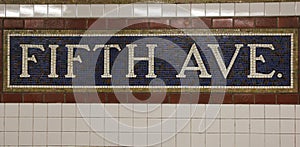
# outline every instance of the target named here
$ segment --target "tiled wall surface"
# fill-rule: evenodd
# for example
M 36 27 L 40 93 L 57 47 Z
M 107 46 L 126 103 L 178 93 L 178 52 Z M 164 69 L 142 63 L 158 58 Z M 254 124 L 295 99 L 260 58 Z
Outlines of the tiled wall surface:
M 300 147 L 300 106 L 290 105 L 208 105 L 182 104 L 178 105 L 172 104 L 87 104 L 31 104 L 2 103 L 0 106 L 0 146 L 32 145 L 41 146 L 49 145 L 54 146 L 68 145 L 72 146 L 77 145 L 81 146 L 126 145 L 141 146 L 146 144 L 151 145 L 161 142 L 164 142 L 155 146 L 175 146 L 179 147 L 186 146 L 200 147 L 198 146 L 217 147 Z M 216 118 L 205 111 L 211 108 L 217 110 Z M 105 140 L 104 138 L 111 140 L 112 142 Z

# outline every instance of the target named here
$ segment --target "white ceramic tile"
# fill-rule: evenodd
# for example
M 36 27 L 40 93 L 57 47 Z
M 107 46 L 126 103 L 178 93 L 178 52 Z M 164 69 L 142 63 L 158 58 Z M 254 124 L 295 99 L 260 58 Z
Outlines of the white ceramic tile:
M 89 131 L 89 121 L 91 120 L 87 119 L 81 118 L 76 118 L 76 131 Z
M 53 5 L 48 5 L 48 17 L 61 17 L 62 10 L 60 9 L 62 9 L 61 5 L 57 4 Z
M 5 133 L 4 132 L 0 132 L 0 145 L 2 146 L 6 145 L 3 143 L 5 143 L 4 136 Z
M 119 118 L 119 131 L 122 132 L 133 132 L 133 126 L 134 128 L 133 123 L 133 119 L 131 118 Z M 151 120 L 150 118 L 149 120 Z
M 279 116 L 280 112 L 279 105 L 265 105 L 265 117 L 268 118 L 279 118 L 280 114 Z
M 249 111 L 249 105 L 236 105 L 235 108 L 235 117 L 238 118 L 249 118 L 249 115 L 250 111 L 249 113 L 250 109 Z
M 234 118 L 235 116 L 235 111 L 234 113 L 235 108 L 233 107 L 236 105 L 222 105 L 221 108 L 221 118 Z
M 161 123 L 161 119 L 148 119 L 148 123 L 147 121 L 148 125 L 148 132 L 156 133 L 160 133 L 161 131 L 162 126 Z
M 89 132 L 76 132 L 76 146 L 85 146 L 89 144 Z
M 268 16 L 278 16 L 279 14 L 279 2 L 272 2 L 270 3 L 265 3 L 265 15 Z
M 190 134 L 188 133 L 177 133 L 176 138 L 176 144 L 178 147 L 185 146 L 191 146 L 190 143 Z
M 206 6 L 206 16 L 220 16 L 220 4 L 218 3 L 207 3 Z
M 86 104 L 84 103 L 78 104 L 77 102 L 75 110 L 76 112 L 76 117 L 84 117 L 82 118 L 90 117 L 90 104 Z
M 265 128 L 264 121 L 263 119 L 254 119 L 250 120 L 250 129 L 251 133 L 264 133 Z
M 61 110 L 62 112 L 61 108 L 61 104 L 57 103 L 58 104 L 48 104 L 48 117 L 61 117 Z
M 177 132 L 181 132 L 182 134 L 182 132 L 186 133 L 190 133 L 191 129 L 191 124 L 190 119 L 177 119 L 176 122 L 176 128 Z
M 45 145 L 47 142 L 47 132 L 33 132 L 33 145 Z
M 162 105 L 162 117 L 165 118 L 172 118 L 176 117 L 176 105 L 170 104 L 166 104 Z
M 162 15 L 162 4 L 148 4 L 148 17 L 161 17 Z
M 0 4 L 0 17 L 5 17 L 5 4 Z
M 34 115 L 35 119 L 37 117 L 47 117 L 47 104 L 40 104 L 36 103 L 32 105 L 34 105 Z
M 20 108 L 19 106 L 20 110 L 20 117 L 33 117 L 33 104 L 29 104 L 31 103 L 27 104 L 20 104 Z
M 235 122 L 235 131 L 238 133 L 248 133 L 249 131 L 249 120 L 247 119 L 240 119 L 242 120 L 236 119 Z
M 134 118 L 146 118 L 147 116 L 147 111 L 148 107 L 147 109 L 147 104 L 133 104 L 133 108 L 134 108 L 133 114 Z
M 220 146 L 220 134 L 206 134 L 206 146 L 211 147 L 216 147 Z
M 120 111 L 119 117 L 133 117 L 133 105 L 131 104 L 120 104 L 119 107 L 119 113 Z
M 104 118 L 91 118 L 91 126 L 90 126 L 92 130 L 92 131 L 97 132 L 103 132 L 104 130 Z
M 235 16 L 249 16 L 250 12 L 249 14 L 250 10 L 250 4 L 248 3 L 235 3 Z
M 134 132 L 147 132 L 147 119 L 141 118 L 137 118 L 133 119 L 134 128 L 133 129 Z
M 236 134 L 235 137 L 235 145 L 238 147 L 242 146 L 245 147 L 249 147 L 250 139 L 249 134 Z
M 34 15 L 33 10 L 33 5 L 20 5 L 20 16 L 23 17 L 33 17 L 33 13 Z
M 105 118 L 105 123 L 104 121 L 105 127 L 105 131 L 108 132 L 117 132 L 118 130 L 118 125 L 119 127 L 118 123 L 118 119 L 116 118 Z
M 250 16 L 264 16 L 264 10 L 265 12 L 264 8 L 265 9 L 264 7 L 264 3 L 250 3 Z
M 33 136 L 32 132 L 19 132 L 19 145 L 27 145 L 28 146 L 32 145 L 32 134 Z
M 295 15 L 295 11 L 296 7 L 294 2 L 280 2 L 280 15 L 285 16 L 291 15 Z
M 280 105 L 280 118 L 295 118 L 295 106 L 293 105 Z
M 91 7 L 91 16 L 94 17 L 99 17 L 103 16 L 104 12 L 104 5 L 102 4 L 92 4 Z
M 190 12 L 190 4 L 177 4 L 177 17 L 189 17 L 191 15 Z
M 48 118 L 48 131 L 61 131 L 62 129 L 61 130 L 62 119 L 60 118 Z
M 90 138 L 91 139 L 90 146 L 104 146 L 104 138 L 100 136 L 103 134 L 100 134 L 92 132 Z
M 33 118 L 20 118 L 19 121 L 20 121 L 19 126 L 19 128 L 20 126 L 19 131 L 33 131 Z
M 230 132 L 234 132 L 234 127 L 235 123 L 233 119 L 222 119 L 221 122 L 221 133 L 225 133 L 228 132 L 226 133 Z
M 221 16 L 234 16 L 234 3 L 221 3 Z
M 6 104 L 5 105 L 5 117 L 18 117 L 19 115 L 19 104 L 15 103 L 8 103 Z
M 61 145 L 61 140 L 62 136 L 61 138 L 61 132 L 48 132 L 47 135 L 47 144 L 50 145 Z
M 161 111 L 162 107 L 160 104 L 148 104 L 148 118 L 160 118 L 161 117 L 162 109 Z
M 132 17 L 133 15 L 133 5 L 131 4 L 125 4 L 119 7 L 119 15 L 117 16 L 122 17 Z
M 75 144 L 75 132 L 62 132 L 62 145 L 65 146 L 74 146 Z
M 296 120 L 296 133 L 300 133 L 300 120 Z
M 104 109 L 104 104 L 91 104 L 91 117 L 104 117 L 104 111 L 105 107 Z
M 117 17 L 118 15 L 118 5 L 112 4 L 105 4 L 104 7 L 104 15 L 102 16 L 107 17 Z
M 190 106 L 189 104 L 178 104 L 176 108 L 176 114 L 177 118 L 189 118 L 191 117 Z
M 147 5 L 147 4 L 134 4 L 134 16 L 137 17 L 145 17 L 148 15 L 147 8 L 148 10 Z
M 0 130 L 3 131 L 4 129 L 4 124 L 5 118 L 0 118 Z
M 147 142 L 149 146 L 152 146 L 159 147 L 162 141 L 161 142 L 162 134 L 160 133 L 148 133 L 147 136 Z
M 5 107 L 4 103 L 0 103 L 0 117 L 4 117 L 5 116 L 5 112 L 4 109 L 5 111 Z
M 191 132 L 202 132 L 206 131 L 205 120 L 206 119 L 191 119 Z
M 176 139 L 174 135 L 176 134 L 172 133 L 162 133 L 162 147 L 172 147 L 176 146 L 176 140 L 175 142 Z
M 163 4 L 162 7 L 162 13 L 163 17 L 175 17 L 176 15 L 176 4 Z
M 133 142 L 133 146 L 145 146 L 147 143 L 147 134 L 145 133 L 134 133 L 133 135 L 134 137 Z
M 295 131 L 295 121 L 293 120 L 280 120 L 280 132 L 283 133 L 294 133 Z
M 162 119 L 162 133 L 172 133 L 173 131 L 173 134 L 176 130 L 176 120 L 174 119 Z
M 105 117 L 119 117 L 119 109 L 118 106 L 119 108 L 118 104 L 105 104 Z
M 295 107 L 296 111 L 295 109 L 296 113 L 296 118 L 300 119 L 300 105 L 296 105 L 296 109 Z
M 77 17 L 90 17 L 91 15 L 91 6 L 87 4 L 79 4 L 81 5 L 77 5 Z
M 205 4 L 191 4 L 191 16 L 205 16 Z
M 63 4 L 62 7 L 62 16 L 65 17 L 76 17 L 76 12 L 77 12 L 76 8 L 76 4 Z
M 205 110 L 205 105 L 191 104 L 190 108 L 191 106 L 191 117 L 194 118 L 202 118 L 204 114 Z
M 251 134 L 250 137 L 250 147 L 259 147 L 263 145 L 264 145 L 264 134 Z
M 5 145 L 7 146 L 12 145 L 13 146 L 17 146 L 18 144 L 18 132 L 5 132 Z
M 119 136 L 120 144 L 123 146 L 128 146 L 133 145 L 133 133 L 120 133 Z
M 33 127 L 34 131 L 46 131 L 47 129 L 47 119 L 45 118 L 34 118 L 34 126 Z
M 264 118 L 264 105 L 250 105 L 250 118 Z
M 300 135 L 298 133 L 296 136 L 296 145 L 297 147 L 300 146 Z
M 20 15 L 20 5 L 16 4 L 7 4 L 6 7 L 6 17 L 19 17 Z
M 76 116 L 75 109 L 76 105 L 74 104 L 62 104 L 62 117 L 75 117 Z
M 75 131 L 76 127 L 75 125 L 76 119 L 72 118 L 62 118 L 62 131 Z
M 201 134 L 191 133 L 191 147 L 204 147 L 205 145 L 205 134 Z
M 207 132 L 218 133 L 220 132 L 220 120 L 218 119 L 206 119 L 206 124 Z
M 104 135 L 105 137 L 104 146 L 118 146 L 118 140 L 119 136 L 118 133 L 105 133 Z
M 295 6 L 296 4 L 296 15 L 300 15 L 300 2 L 296 2 Z
M 5 131 L 18 131 L 18 127 L 19 129 L 18 125 L 19 123 L 18 118 L 5 118 Z
M 47 5 L 34 5 L 34 16 L 37 17 L 47 17 L 48 9 Z
M 295 136 L 293 135 L 281 135 L 280 138 L 281 147 L 294 147 L 295 145 Z
M 234 142 L 234 134 L 221 134 L 221 147 L 233 147 L 235 143 Z
M 265 120 L 265 133 L 279 133 L 279 128 L 280 128 L 279 124 L 279 120 Z

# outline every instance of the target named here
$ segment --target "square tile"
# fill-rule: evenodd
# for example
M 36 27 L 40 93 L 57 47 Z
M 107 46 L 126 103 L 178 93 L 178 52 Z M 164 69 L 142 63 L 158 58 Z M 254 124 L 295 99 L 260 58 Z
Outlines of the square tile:
M 162 105 L 160 104 L 148 104 L 148 118 L 160 118 L 162 114 Z
M 90 141 L 89 136 L 89 132 L 76 132 L 76 146 L 88 146 L 89 144 L 89 139 Z
M 234 16 L 234 3 L 221 3 L 221 16 Z
M 47 143 L 47 132 L 33 132 L 33 145 L 46 145 Z
M 79 4 L 81 5 L 77 5 L 77 17 L 90 17 L 91 15 L 91 5 L 85 4 Z
M 207 132 L 214 133 L 219 133 L 220 131 L 220 120 L 218 119 L 206 119 L 206 123 L 205 121 L 206 124 Z
M 19 17 L 20 15 L 20 5 L 18 4 L 7 4 L 6 7 L 6 17 Z
M 119 117 L 133 117 L 133 105 L 131 104 L 120 104 L 119 107 L 119 113 L 120 111 Z
M 74 118 L 76 116 L 75 109 L 76 105 L 74 104 L 62 104 L 62 117 L 70 117 Z
M 189 17 L 191 14 L 191 10 L 190 12 L 191 7 L 190 9 L 190 4 L 179 4 L 175 5 L 177 6 L 177 17 Z
M 269 3 L 265 3 L 265 15 L 268 16 L 278 16 L 279 14 L 279 2 L 271 2 Z
M 248 133 L 249 131 L 249 120 L 245 119 L 247 120 L 242 120 L 236 119 L 235 122 L 235 126 L 236 124 L 235 129 L 237 133 Z
M 123 146 L 128 146 L 133 145 L 133 133 L 132 132 L 130 133 L 119 133 L 119 141 L 122 145 Z
M 295 120 L 280 120 L 280 133 L 295 133 Z
M 62 139 L 61 134 L 62 136 L 61 132 L 48 132 L 47 135 L 47 144 L 50 145 L 61 145 L 61 137 Z
M 148 112 L 147 108 L 147 104 L 133 104 L 133 110 L 134 108 L 133 114 L 134 118 L 146 118 L 147 116 L 147 112 Z
M 74 146 L 76 144 L 75 141 L 75 132 L 62 132 L 62 145 L 64 146 L 68 146 L 66 145 L 70 146 Z
M 206 16 L 220 16 L 220 4 L 218 3 L 207 3 L 206 6 Z
M 118 123 L 118 119 L 116 118 L 105 118 L 104 122 L 105 120 L 105 132 L 118 132 L 118 125 L 119 127 Z
M 47 17 L 48 12 L 48 8 L 47 5 L 45 5 L 35 4 L 34 7 L 34 16 L 37 17 Z
M 106 133 L 105 132 L 104 137 L 105 135 L 104 146 L 118 146 L 118 144 L 119 140 L 118 142 L 119 134 L 117 133 Z
M 90 117 L 90 110 L 91 112 L 90 108 L 90 104 L 80 103 L 81 104 L 77 103 L 75 109 L 76 113 L 76 117 L 81 117 L 86 118 Z
M 234 118 L 235 116 L 235 112 L 234 114 L 235 109 L 234 105 L 221 105 L 221 118 Z
M 133 146 L 145 146 L 147 143 L 147 134 L 145 133 L 134 133 L 133 135 L 134 137 L 133 142 Z
M 36 131 L 47 131 L 47 118 L 34 118 L 34 123 L 33 130 Z
M 300 105 L 296 105 L 296 118 L 300 119 Z
M 176 143 L 178 147 L 187 146 L 191 146 L 190 143 L 190 138 L 192 136 L 188 133 L 177 133 L 176 138 Z
M 5 117 L 18 117 L 19 115 L 19 104 L 15 103 L 6 103 L 5 106 Z
M 91 4 L 91 16 L 94 17 L 102 17 L 104 13 L 104 5 L 102 4 Z
M 249 147 L 258 147 L 264 145 L 264 138 L 265 138 L 264 134 L 251 134 L 250 137 L 250 144 L 251 146 Z
M 204 116 L 204 114 L 206 110 L 205 109 L 205 105 L 197 104 L 192 104 L 190 105 L 191 109 L 191 117 L 194 118 L 203 118 Z
M 19 132 L 19 145 L 30 145 L 28 146 L 32 145 L 32 134 L 33 136 L 32 132 Z
M 296 145 L 297 147 L 300 146 L 300 135 L 298 133 L 296 136 Z
M 264 118 L 264 105 L 250 105 L 250 118 Z
M 163 17 L 175 17 L 176 15 L 176 4 L 163 4 L 162 7 L 162 13 Z
M 295 118 L 295 106 L 293 105 L 280 105 L 280 118 Z
M 235 143 L 234 140 L 234 134 L 221 134 L 221 147 L 233 147 Z
M 148 133 L 147 136 L 147 144 L 150 146 L 154 146 L 159 147 L 161 142 L 163 141 L 161 141 L 162 137 L 162 134 L 160 133 Z
M 147 11 L 148 7 L 147 9 L 147 4 L 134 4 L 134 16 L 137 17 L 146 17 L 148 15 Z
M 250 114 L 250 110 L 248 109 L 250 109 L 249 105 L 235 105 L 235 118 L 249 118 Z
M 0 132 L 0 145 L 2 146 L 6 145 L 3 143 L 5 143 L 4 136 L 4 132 Z
M 5 116 L 5 110 L 4 112 L 5 107 L 4 103 L 0 103 L 0 118 Z
M 105 4 L 104 7 L 104 12 L 103 16 L 106 17 L 117 17 L 118 15 L 118 6 L 120 5 L 110 4 Z
M 162 4 L 148 4 L 148 17 L 161 17 L 162 15 Z
M 0 130 L 3 131 L 4 129 L 4 124 L 5 118 L 0 118 Z
M 176 130 L 176 119 L 162 119 L 162 133 L 174 133 Z
M 76 4 L 63 4 L 62 7 L 62 16 L 65 17 L 76 17 L 76 13 L 77 11 L 76 8 L 77 10 Z
M 33 104 L 20 104 L 19 109 L 20 107 L 20 117 L 33 117 Z
M 191 4 L 191 16 L 205 16 L 205 4 Z
M 61 117 L 61 110 L 62 112 L 61 108 L 61 104 L 57 103 L 59 104 L 48 104 L 48 117 Z
M 134 129 L 133 123 L 133 119 L 131 118 L 119 118 L 119 131 L 122 132 L 133 132 L 133 127 Z
M 91 118 L 91 126 L 90 126 L 93 132 L 104 132 L 104 118 Z
M 249 14 L 250 10 L 250 4 L 248 3 L 235 3 L 235 16 L 249 16 L 250 12 Z
M 89 119 L 81 118 L 76 118 L 76 131 L 89 131 L 89 124 L 90 120 Z
M 245 147 L 249 147 L 250 141 L 250 139 L 249 134 L 235 134 L 235 145 L 238 147 L 242 146 Z
M 161 126 L 162 122 L 161 124 L 161 119 L 148 119 L 148 132 L 157 133 L 161 133 L 161 132 L 162 124 Z
M 265 120 L 265 133 L 279 133 L 279 128 L 280 128 L 279 124 L 279 120 Z
M 62 9 L 61 5 L 57 4 L 53 5 L 48 5 L 48 17 L 61 17 L 62 10 L 60 9 Z
M 201 134 L 191 133 L 191 147 L 204 147 L 205 145 L 205 134 Z
M 19 118 L 20 123 L 19 124 L 19 128 L 20 126 L 19 131 L 33 131 L 33 118 Z
M 19 127 L 18 125 L 19 123 L 18 118 L 5 118 L 5 131 L 18 131 Z
M 176 116 L 176 105 L 170 104 L 163 104 L 162 107 L 162 117 L 165 118 L 175 118 Z
M 300 2 L 296 2 L 296 15 L 300 15 Z
M 33 9 L 33 5 L 20 5 L 20 16 L 23 17 L 33 17 L 34 14 Z
M 215 147 L 220 146 L 220 134 L 206 134 L 206 146 L 211 147 Z
M 178 104 L 176 108 L 176 114 L 177 118 L 189 118 L 191 117 L 190 106 L 189 104 Z
M 300 133 L 300 120 L 296 120 L 296 133 Z
M 265 137 L 265 146 L 268 147 L 279 147 L 280 145 L 280 136 L 277 134 L 266 134 Z
M 91 139 L 90 146 L 104 146 L 104 137 L 103 139 L 102 134 L 98 133 L 96 133 L 92 132 L 91 134 L 90 141 Z
M 117 117 L 115 118 L 119 117 L 119 110 L 118 106 L 119 108 L 118 104 L 105 104 L 105 117 Z
M 250 120 L 250 129 L 251 133 L 264 133 L 265 128 L 264 121 L 263 119 L 254 119 Z
M 265 3 L 250 3 L 250 16 L 264 16 L 264 10 L 265 12 L 264 4 Z
M 190 133 L 191 131 L 191 123 L 190 119 L 178 119 L 177 118 L 176 123 L 177 128 L 176 126 L 177 133 L 178 132 L 182 133 L 182 132 L 186 133 Z
M 280 2 L 280 15 L 283 16 L 288 16 L 295 15 L 295 11 L 296 7 L 295 2 Z
M 76 130 L 76 126 L 75 125 L 76 119 L 74 118 L 62 118 L 62 131 L 75 131 Z
M 42 104 L 34 103 L 34 117 L 37 118 L 38 117 L 42 118 L 46 118 L 47 116 L 47 104 Z
M 61 131 L 62 129 L 61 130 L 62 119 L 60 118 L 48 118 L 48 131 Z
M 280 138 L 281 147 L 294 147 L 295 145 L 295 136 L 293 135 L 281 135 Z
M 162 133 L 162 145 L 160 146 L 165 147 L 175 147 L 176 145 L 176 140 L 175 142 L 176 139 L 173 133 Z
M 147 119 L 141 118 L 134 118 L 133 121 L 134 127 L 133 131 L 136 132 L 147 132 Z
M 225 133 L 232 132 L 230 133 L 234 132 L 234 127 L 235 123 L 233 119 L 222 119 L 221 122 L 221 133 Z
M 200 119 L 196 118 L 198 119 L 194 118 L 196 119 L 191 119 L 191 132 L 202 132 L 206 131 L 205 120 L 206 119 Z
M 119 17 L 132 17 L 133 15 L 133 5 L 131 4 L 123 4 L 125 5 L 120 5 L 119 12 Z
M 5 145 L 7 146 L 12 145 L 13 146 L 17 146 L 18 144 L 18 132 L 5 132 Z
M 279 117 L 280 112 L 279 105 L 265 105 L 265 118 L 279 118 L 280 116 Z
M 104 104 L 91 104 L 91 117 L 104 117 L 104 111 L 105 107 L 104 109 Z

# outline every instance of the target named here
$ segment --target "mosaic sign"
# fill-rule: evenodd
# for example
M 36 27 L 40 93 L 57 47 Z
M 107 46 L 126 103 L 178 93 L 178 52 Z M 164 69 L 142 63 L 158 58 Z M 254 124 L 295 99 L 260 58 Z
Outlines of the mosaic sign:
M 295 38 L 297 33 L 295 30 L 262 30 L 232 31 L 228 30 L 205 32 L 198 30 L 190 30 L 186 32 L 174 31 L 126 31 L 115 33 L 100 32 L 58 31 L 35 31 L 31 30 L 25 31 L 19 31 L 5 30 L 4 57 L 5 61 L 4 88 L 7 91 L 22 90 L 20 91 L 69 89 L 76 88 L 95 88 L 101 91 L 116 89 L 128 88 L 141 90 L 149 88 L 162 89 L 162 88 L 176 90 L 184 89 L 188 91 L 197 91 L 214 88 L 226 88 L 233 91 L 277 91 L 294 92 L 297 88 L 295 78 L 297 63 Z

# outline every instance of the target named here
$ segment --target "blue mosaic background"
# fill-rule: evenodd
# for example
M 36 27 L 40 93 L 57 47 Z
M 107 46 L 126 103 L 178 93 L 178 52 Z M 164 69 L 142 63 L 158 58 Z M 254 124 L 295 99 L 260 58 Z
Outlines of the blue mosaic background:
M 121 48 L 127 56 L 125 45 L 136 41 L 154 37 L 138 36 L 133 36 L 127 37 L 121 36 L 107 37 L 101 36 L 91 37 L 72 37 L 68 36 L 54 37 L 36 36 L 38 37 L 26 36 L 10 36 L 10 46 L 9 50 L 10 54 L 10 85 L 72 85 L 72 79 L 64 77 L 67 71 L 67 53 L 66 44 L 78 44 L 84 42 L 88 42 L 92 50 L 96 41 L 97 44 L 119 44 Z M 234 44 L 244 44 L 240 51 L 232 68 L 226 80 L 228 86 L 289 86 L 291 81 L 291 71 L 290 67 L 291 49 L 291 36 L 214 36 L 219 43 L 227 68 L 235 50 Z M 77 52 L 81 57 L 83 63 L 74 62 L 74 73 L 80 81 L 78 85 L 95 85 L 99 86 L 106 85 L 111 85 L 111 78 L 101 78 L 103 71 L 103 50 L 91 51 L 85 51 L 81 50 Z M 202 78 L 197 81 L 194 78 L 189 81 L 195 83 L 181 83 L 179 78 L 176 78 L 177 72 L 174 66 L 159 58 L 155 58 L 155 75 L 164 81 L 166 85 L 172 86 L 185 85 L 202 85 L 207 86 L 211 85 L 211 78 Z M 250 65 L 250 51 L 246 44 L 273 44 L 276 50 L 262 49 L 257 49 L 257 56 L 262 55 L 267 62 L 263 63 L 257 60 L 257 73 L 269 73 L 273 70 L 276 71 L 273 77 L 264 79 L 248 78 Z M 203 45 L 215 42 L 206 36 L 193 36 L 193 39 L 188 36 L 156 36 L 155 39 L 167 40 L 175 44 L 184 51 L 188 53 L 195 40 Z M 47 49 L 43 51 L 33 48 L 29 50 L 28 56 L 35 55 L 38 63 L 28 62 L 28 70 L 31 77 L 27 78 L 20 78 L 22 66 L 22 50 L 19 44 L 38 44 L 42 45 Z M 135 70 L 136 78 L 129 78 L 129 85 L 148 85 L 153 78 L 145 78 L 148 72 L 148 61 L 140 61 L 135 66 Z M 49 44 L 58 44 L 57 55 L 57 64 L 56 68 L 59 78 L 47 78 L 50 71 L 50 53 Z M 147 42 L 152 44 L 157 43 L 158 46 L 155 50 L 155 56 L 159 53 L 166 51 L 165 57 L 166 56 L 180 60 L 181 65 L 174 65 L 181 68 L 186 56 L 167 54 L 172 47 L 166 45 L 162 42 Z M 124 77 L 118 80 L 126 79 L 125 76 L 128 71 L 128 61 L 124 59 L 117 75 L 112 74 L 113 77 Z M 110 58 L 111 62 L 111 67 L 120 52 L 116 50 L 111 50 Z M 208 62 L 201 48 L 198 46 L 200 53 L 205 65 L 211 74 Z M 145 44 L 141 44 L 136 50 L 144 50 L 145 54 L 140 56 L 147 56 L 148 50 L 145 46 Z M 94 61 L 88 60 L 93 58 L 98 59 L 94 67 Z M 118 82 L 113 85 L 123 85 L 123 81 Z M 184 80 L 189 80 L 189 71 L 186 71 L 187 78 Z M 277 77 L 278 72 L 283 74 L 282 78 Z M 92 75 L 86 73 L 96 73 Z M 88 81 L 94 78 L 94 81 Z

